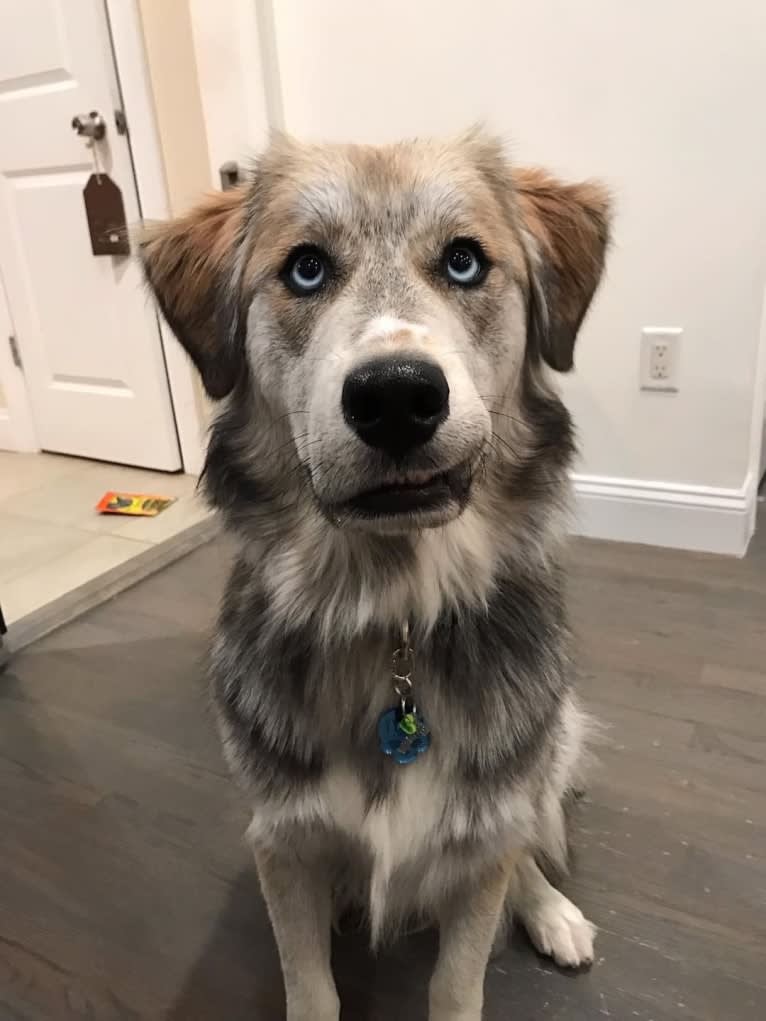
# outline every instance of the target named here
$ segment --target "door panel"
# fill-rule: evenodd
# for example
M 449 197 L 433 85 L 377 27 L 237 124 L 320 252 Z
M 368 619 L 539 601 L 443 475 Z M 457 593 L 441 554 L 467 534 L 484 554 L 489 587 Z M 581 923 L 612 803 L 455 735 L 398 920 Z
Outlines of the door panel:
M 113 114 L 119 103 L 102 0 L 0 0 L 3 30 L 0 34 L 0 264 L 24 362 L 24 367 L 38 438 L 44 449 L 170 470 L 181 466 L 156 314 L 144 294 L 138 266 L 131 257 L 92 256 L 82 191 L 94 167 L 91 151 L 71 127 L 72 116 L 98 110 L 108 125 L 105 139 L 96 143 L 99 165 L 121 187 L 128 223 L 137 223 L 139 212 L 127 140 L 116 132 Z
M 6 92 L 15 88 L 27 88 L 59 81 L 71 80 L 71 76 L 66 69 L 73 64 L 66 48 L 66 38 L 59 20 L 61 12 L 60 5 L 48 0 L 27 0 L 22 4 L 2 1 L 1 7 L 4 30 L 0 38 L 0 91 Z M 19 36 L 24 37 L 24 45 L 18 45 Z

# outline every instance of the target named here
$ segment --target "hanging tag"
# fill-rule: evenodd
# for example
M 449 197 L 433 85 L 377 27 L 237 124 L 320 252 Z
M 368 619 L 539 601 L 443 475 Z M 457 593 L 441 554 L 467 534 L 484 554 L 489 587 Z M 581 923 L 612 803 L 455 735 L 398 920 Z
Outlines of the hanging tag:
M 425 720 L 413 703 L 406 700 L 403 703 L 384 712 L 378 721 L 378 737 L 381 750 L 400 765 L 407 765 L 427 751 L 431 743 L 431 732 Z
M 108 255 L 130 255 L 130 246 L 127 234 L 127 224 L 121 190 L 106 173 L 94 173 L 89 178 L 84 189 L 83 194 L 93 256 Z

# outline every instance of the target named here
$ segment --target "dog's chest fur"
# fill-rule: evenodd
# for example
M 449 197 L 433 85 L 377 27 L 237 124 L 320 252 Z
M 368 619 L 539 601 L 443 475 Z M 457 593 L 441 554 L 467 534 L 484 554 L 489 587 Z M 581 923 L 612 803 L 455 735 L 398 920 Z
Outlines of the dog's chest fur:
M 414 692 L 434 735 L 431 748 L 411 765 L 398 765 L 382 753 L 377 734 L 379 716 L 397 702 L 392 680 L 392 655 L 399 639 L 397 625 L 368 624 L 354 633 L 326 638 L 309 615 L 282 613 L 270 594 L 264 571 L 243 558 L 236 567 L 229 584 L 213 654 L 214 690 L 228 756 L 247 786 L 256 808 L 250 835 L 261 844 L 288 838 L 343 846 L 345 858 L 354 862 L 355 883 L 368 885 L 373 931 L 391 917 L 427 908 L 455 877 L 532 839 L 536 815 L 554 754 L 569 686 L 562 640 L 565 636 L 558 570 L 532 571 L 509 566 L 497 575 L 484 601 L 443 605 L 431 627 L 414 626 Z
M 371 724 L 396 700 L 384 674 L 379 693 L 372 693 L 359 741 L 343 739 L 342 729 L 320 724 L 323 736 L 322 768 L 314 782 L 294 787 L 287 796 L 257 798 L 249 836 L 263 845 L 284 838 L 317 843 L 331 852 L 341 899 L 368 904 L 373 940 L 408 916 L 424 914 L 458 878 L 463 881 L 486 861 L 496 860 L 534 838 L 535 807 L 539 799 L 539 775 L 495 777 L 495 782 L 483 786 L 479 777 L 468 777 L 458 743 L 459 721 L 450 721 L 422 683 L 423 700 L 432 707 L 433 745 L 412 764 L 400 765 L 383 755 Z

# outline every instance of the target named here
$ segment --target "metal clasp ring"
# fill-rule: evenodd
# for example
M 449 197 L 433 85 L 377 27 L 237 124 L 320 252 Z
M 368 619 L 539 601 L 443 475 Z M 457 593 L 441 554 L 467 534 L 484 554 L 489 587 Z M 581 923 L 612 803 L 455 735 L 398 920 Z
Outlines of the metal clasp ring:
M 413 652 L 411 648 L 407 646 L 395 650 L 393 654 L 393 677 L 397 680 L 409 680 L 413 667 Z
M 401 701 L 402 709 L 404 712 L 407 701 L 411 701 L 412 683 L 411 676 L 414 664 L 414 653 L 409 643 L 409 620 L 405 619 L 402 625 L 401 644 L 393 653 L 392 673 L 394 682 L 394 689 Z

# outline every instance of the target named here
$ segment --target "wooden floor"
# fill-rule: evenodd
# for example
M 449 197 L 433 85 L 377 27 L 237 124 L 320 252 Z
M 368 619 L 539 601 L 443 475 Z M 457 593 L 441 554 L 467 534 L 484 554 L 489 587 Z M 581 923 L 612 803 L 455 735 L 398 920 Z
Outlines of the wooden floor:
M 247 807 L 227 780 L 203 694 L 202 665 L 205 641 L 226 568 L 227 552 L 220 543 L 209 545 L 30 648 L 0 676 L 0 1021 L 159 1019 L 166 1021 L 280 1021 L 283 995 L 275 950 L 243 838 Z M 577 818 L 577 869 L 567 889 L 600 928 L 596 963 L 589 973 L 568 976 L 535 954 L 520 934 L 487 974 L 487 1021 L 582 1021 L 610 1017 L 624 1021 L 764 1021 L 766 1010 L 766 525 L 744 562 L 582 541 L 573 548 L 571 595 L 585 702 L 607 724 L 599 768 Z M 374 961 L 357 939 L 338 939 L 334 956 L 346 1021 L 422 1021 L 435 938 L 424 933 Z

